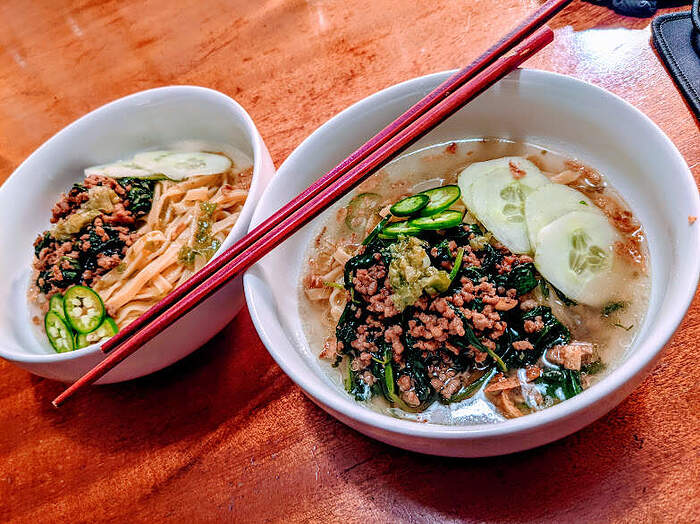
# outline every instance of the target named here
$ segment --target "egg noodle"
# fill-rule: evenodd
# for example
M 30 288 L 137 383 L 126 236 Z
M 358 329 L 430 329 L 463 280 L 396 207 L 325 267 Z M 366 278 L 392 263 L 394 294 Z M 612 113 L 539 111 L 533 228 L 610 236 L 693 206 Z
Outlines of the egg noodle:
M 322 287 L 311 287 L 305 286 L 304 290 L 309 300 L 323 306 L 323 322 L 329 326 L 334 326 L 340 318 L 347 302 L 347 293 L 345 289 L 331 284 L 341 284 L 343 280 L 344 266 L 353 255 L 355 250 L 355 246 L 349 245 L 342 245 L 336 246 L 324 239 L 325 249 L 320 249 L 316 260 L 317 264 L 316 268 L 324 273 L 317 274 L 317 278 L 323 283 Z
M 233 168 L 224 173 L 191 177 L 183 182 L 159 181 L 155 186 L 152 206 L 143 226 L 138 231 L 138 239 L 128 249 L 122 262 L 95 282 L 94 289 L 100 296 L 119 327 L 127 325 L 204 266 L 224 240 L 238 219 L 248 194 L 248 189 L 252 168 L 240 171 Z M 197 249 L 203 233 L 210 245 L 208 252 Z

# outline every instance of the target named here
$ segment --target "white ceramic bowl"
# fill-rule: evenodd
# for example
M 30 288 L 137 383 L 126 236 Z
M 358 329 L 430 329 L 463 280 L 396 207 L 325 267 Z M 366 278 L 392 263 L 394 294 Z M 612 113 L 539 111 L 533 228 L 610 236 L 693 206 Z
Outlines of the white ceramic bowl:
M 84 167 L 128 157 L 138 151 L 160 148 L 179 141 L 192 139 L 237 148 L 248 154 L 255 164 L 249 196 L 238 221 L 222 245 L 224 249 L 243 236 L 247 230 L 256 203 L 274 173 L 274 168 L 268 152 L 251 118 L 232 98 L 213 90 L 191 86 L 171 86 L 140 92 L 112 102 L 86 115 L 59 132 L 30 155 L 0 188 L 0 269 L 0 356 L 35 374 L 66 382 L 73 381 L 104 358 L 97 345 L 58 355 L 43 341 L 38 340 L 30 324 L 26 296 L 36 235 L 48 228 L 51 209 L 61 193 L 82 179 Z M 111 383 L 139 377 L 170 365 L 198 348 L 224 327 L 243 306 L 242 282 L 238 278 L 170 327 L 103 377 L 99 383 Z
M 410 149 L 461 138 L 485 136 L 505 137 L 541 145 L 577 158 L 602 171 L 625 198 L 646 229 L 651 257 L 652 288 L 648 314 L 640 333 L 621 365 L 603 380 L 575 398 L 535 414 L 496 424 L 455 427 L 399 420 L 364 407 L 332 383 L 321 370 L 317 356 L 319 348 L 308 348 L 297 309 L 299 276 L 304 269 L 305 249 L 325 217 L 321 216 L 248 271 L 243 280 L 249 309 L 260 337 L 277 363 L 318 405 L 343 422 L 369 436 L 403 448 L 438 455 L 471 457 L 502 454 L 534 447 L 571 434 L 609 411 L 634 389 L 657 360 L 663 347 L 685 314 L 697 286 L 700 264 L 700 226 L 689 226 L 688 215 L 700 215 L 698 192 L 689 170 L 679 152 L 661 130 L 643 114 L 619 98 L 595 86 L 557 74 L 531 70 L 516 71 L 467 106 Z M 355 104 L 323 125 L 301 144 L 283 164 L 256 209 L 251 224 L 256 225 L 316 179 L 398 115 L 449 76 L 446 72 L 418 78 L 386 89 Z

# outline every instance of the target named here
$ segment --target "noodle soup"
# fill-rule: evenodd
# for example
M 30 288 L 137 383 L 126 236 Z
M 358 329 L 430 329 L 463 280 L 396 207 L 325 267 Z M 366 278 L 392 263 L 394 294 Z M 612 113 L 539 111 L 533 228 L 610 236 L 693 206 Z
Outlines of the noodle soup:
M 29 290 L 29 301 L 35 311 L 34 323 L 40 326 L 55 352 L 66 352 L 105 340 L 132 321 L 206 264 L 219 248 L 236 222 L 247 197 L 252 171 L 252 162 L 240 151 L 212 152 L 168 150 L 140 153 L 128 160 L 86 169 L 84 179 L 63 194 L 52 210 L 52 228 L 39 235 L 34 244 L 33 274 Z
M 649 271 L 643 230 L 620 197 L 594 169 L 561 155 L 527 144 L 495 139 L 479 139 L 436 145 L 400 158 L 370 177 L 347 199 L 339 203 L 309 249 L 309 271 L 303 276 L 300 307 L 310 348 L 317 348 L 322 365 L 334 382 L 369 407 L 397 417 L 446 424 L 474 424 L 518 417 L 546 408 L 581 393 L 617 365 L 641 327 L 649 296 Z

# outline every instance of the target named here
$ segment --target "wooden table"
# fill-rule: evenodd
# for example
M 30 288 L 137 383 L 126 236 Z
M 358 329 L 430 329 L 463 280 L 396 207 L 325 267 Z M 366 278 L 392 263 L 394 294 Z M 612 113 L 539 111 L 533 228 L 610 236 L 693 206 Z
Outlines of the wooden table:
M 700 304 L 696 301 L 659 365 L 635 392 L 612 413 L 569 438 L 535 450 L 506 457 L 475 460 L 435 458 L 398 450 L 368 439 L 342 425 L 312 404 L 269 358 L 245 310 L 205 348 L 163 372 L 125 384 L 96 388 L 57 411 L 48 403 L 64 386 L 0 362 L 0 518 L 20 522 L 55 521 L 202 521 L 429 522 L 448 521 L 697 522 L 700 518 L 700 463 L 698 361 Z M 171 84 L 197 84 L 217 89 L 236 98 L 252 115 L 277 165 L 317 126 L 348 105 L 386 86 L 423 74 L 458 67 L 474 57 L 539 3 L 533 0 L 435 0 L 420 2 L 337 0 L 186 0 L 42 1 L 4 0 L 0 5 L 0 181 L 7 177 L 37 146 L 72 120 L 111 100 L 142 89 Z M 528 65 L 571 75 L 607 88 L 637 106 L 661 126 L 684 155 L 695 176 L 700 178 L 700 136 L 698 126 L 650 46 L 649 20 L 619 17 L 603 7 L 577 2 L 555 19 L 556 43 Z

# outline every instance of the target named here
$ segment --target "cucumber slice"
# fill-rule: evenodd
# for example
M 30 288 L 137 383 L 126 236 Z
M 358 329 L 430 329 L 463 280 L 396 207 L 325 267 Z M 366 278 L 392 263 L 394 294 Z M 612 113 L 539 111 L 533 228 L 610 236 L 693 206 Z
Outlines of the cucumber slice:
M 72 332 L 65 321 L 53 311 L 49 311 L 46 315 L 44 321 L 45 331 L 51 345 L 57 353 L 61 353 L 75 350 L 75 343 Z
M 429 202 L 420 212 L 421 216 L 431 216 L 449 208 L 453 203 L 459 199 L 461 191 L 458 185 L 447 185 L 420 192 L 419 195 L 425 195 L 429 197 Z
M 379 237 L 385 239 L 393 239 L 399 236 L 412 236 L 421 232 L 421 228 L 412 225 L 407 221 L 402 222 L 395 222 L 388 225 L 379 233 Z
M 513 179 L 510 173 L 501 170 L 492 172 L 487 176 L 481 177 L 471 186 L 472 206 L 471 211 L 482 224 L 504 245 L 514 253 L 529 253 L 532 249 L 528 236 L 524 213 L 524 200 L 530 188 Z
M 430 200 L 429 195 L 423 194 L 417 194 L 402 199 L 391 206 L 390 211 L 394 216 L 408 216 L 416 213 L 427 206 Z
M 521 157 L 504 157 L 483 162 L 477 162 L 470 165 L 461 172 L 458 178 L 458 183 L 461 193 L 462 199 L 466 206 L 471 210 L 473 204 L 471 188 L 476 181 L 483 177 L 486 177 L 494 173 L 508 174 L 512 180 L 517 180 L 525 186 L 532 189 L 550 183 L 550 182 L 533 163 L 526 159 Z M 515 179 L 514 172 L 518 174 L 519 178 Z
M 132 161 L 123 161 L 89 167 L 84 170 L 84 176 L 99 175 L 115 178 L 124 178 L 128 177 L 139 178 L 150 178 L 158 175 L 154 172 L 142 166 L 138 165 Z
M 77 348 L 83 348 L 95 343 L 100 343 L 112 337 L 119 331 L 115 321 L 111 317 L 106 317 L 102 324 L 95 330 L 89 333 L 81 333 L 76 336 L 76 344 Z
M 568 297 L 580 303 L 595 306 L 605 303 L 616 292 L 617 284 L 614 245 L 621 238 L 604 215 L 583 211 L 575 211 L 558 218 L 540 230 L 536 240 L 534 264 L 543 277 Z
M 52 296 L 49 302 L 49 311 L 53 311 L 55 313 L 64 321 L 66 320 L 64 312 L 64 301 L 63 297 L 60 293 L 56 293 L 56 294 Z
M 586 196 L 577 190 L 564 185 L 552 183 L 541 186 L 534 190 L 525 200 L 525 218 L 531 245 L 535 245 L 538 233 L 544 227 L 558 218 L 574 211 L 586 211 L 602 215 L 602 211 Z
M 64 296 L 64 309 L 65 317 L 72 328 L 78 333 L 88 333 L 95 330 L 101 325 L 105 315 L 105 308 L 101 299 L 97 293 L 88 287 L 80 285 L 76 285 L 68 289 Z
M 463 213 L 455 210 L 446 210 L 437 214 L 429 216 L 415 218 L 408 221 L 407 227 L 416 227 L 420 230 L 436 230 L 445 229 L 459 225 L 462 221 Z
M 365 233 L 369 219 L 380 211 L 383 200 L 382 196 L 376 193 L 362 193 L 352 198 L 347 207 L 347 214 L 345 220 L 347 227 L 352 231 L 359 233 Z
M 233 165 L 229 158 L 220 154 L 197 152 L 165 151 L 152 151 L 134 155 L 133 163 L 154 173 L 162 174 L 173 180 L 181 181 L 192 176 L 222 173 L 228 170 Z
M 470 211 L 502 244 L 515 253 L 529 253 L 532 249 L 525 222 L 524 199 L 537 188 L 551 183 L 532 162 L 520 157 L 505 157 L 498 159 L 472 164 L 459 175 L 459 185 L 462 192 L 462 199 Z

